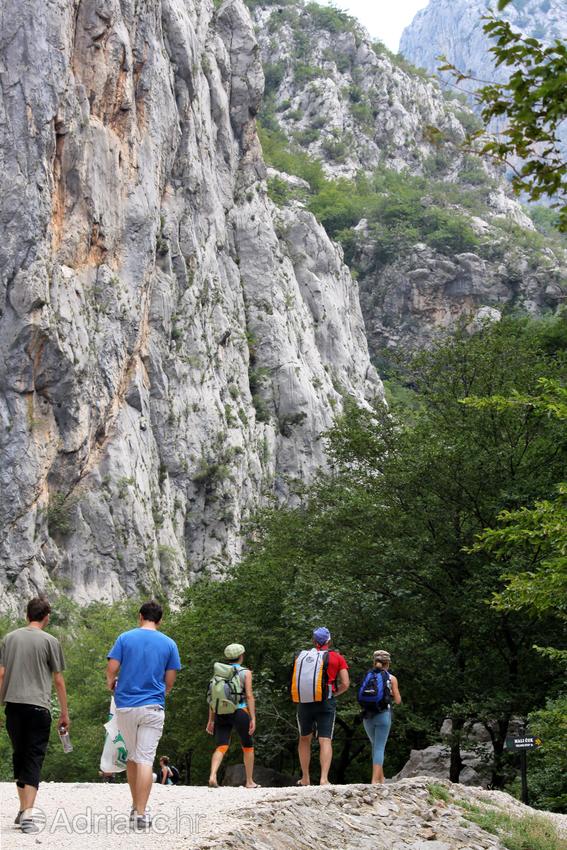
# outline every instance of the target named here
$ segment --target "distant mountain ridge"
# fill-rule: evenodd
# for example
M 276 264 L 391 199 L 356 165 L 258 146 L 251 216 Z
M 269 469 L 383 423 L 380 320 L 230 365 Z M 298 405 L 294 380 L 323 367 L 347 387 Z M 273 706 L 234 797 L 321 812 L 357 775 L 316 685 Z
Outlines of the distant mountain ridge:
M 450 72 L 438 72 L 440 54 L 446 56 L 448 61 L 460 70 L 480 80 L 502 82 L 507 81 L 510 71 L 505 65 L 495 67 L 490 49 L 492 42 L 483 30 L 483 18 L 496 4 L 486 0 L 430 0 L 429 4 L 417 13 L 409 26 L 403 31 L 400 43 L 400 52 L 407 60 L 437 76 L 446 84 L 454 85 L 454 79 Z M 520 32 L 548 44 L 558 40 L 563 41 L 567 39 L 567 3 L 563 0 L 513 0 L 499 15 Z M 481 84 L 469 80 L 459 85 L 459 90 L 473 92 Z M 560 132 L 563 150 L 567 159 L 567 121 Z M 478 108 L 472 96 L 472 108 Z

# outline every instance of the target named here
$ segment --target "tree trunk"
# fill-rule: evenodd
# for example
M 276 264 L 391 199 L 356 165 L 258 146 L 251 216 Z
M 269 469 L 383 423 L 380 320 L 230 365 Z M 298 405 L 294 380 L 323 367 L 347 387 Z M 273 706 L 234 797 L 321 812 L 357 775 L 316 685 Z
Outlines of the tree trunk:
M 194 751 L 190 750 L 185 753 L 185 781 L 187 785 L 191 785 L 191 775 L 192 757 Z
M 358 746 L 353 749 L 353 745 L 356 728 L 360 722 L 355 721 L 351 727 L 343 720 L 337 717 L 336 722 L 345 733 L 345 740 L 339 757 L 335 764 L 333 772 L 335 780 L 337 784 L 344 784 L 347 769 L 351 762 L 361 753 L 364 748 L 364 744 Z
M 504 748 L 509 726 L 510 717 L 507 716 L 498 720 L 496 729 L 490 732 L 494 755 L 490 788 L 502 789 L 506 783 L 506 776 L 504 766 Z
M 464 718 L 452 718 L 452 729 L 450 755 L 450 761 L 449 778 L 451 782 L 458 783 L 463 764 L 460 751 L 461 735 L 464 724 Z

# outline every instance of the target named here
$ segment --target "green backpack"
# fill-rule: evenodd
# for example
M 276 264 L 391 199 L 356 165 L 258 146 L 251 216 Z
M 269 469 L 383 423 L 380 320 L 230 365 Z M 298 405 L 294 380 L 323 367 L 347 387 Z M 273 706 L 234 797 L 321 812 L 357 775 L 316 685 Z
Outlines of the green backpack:
M 222 715 L 231 714 L 235 712 L 238 706 L 242 702 L 244 693 L 243 678 L 240 674 L 243 669 L 239 670 L 231 664 L 216 662 L 213 669 L 213 676 L 209 684 L 207 698 L 209 704 L 217 714 Z

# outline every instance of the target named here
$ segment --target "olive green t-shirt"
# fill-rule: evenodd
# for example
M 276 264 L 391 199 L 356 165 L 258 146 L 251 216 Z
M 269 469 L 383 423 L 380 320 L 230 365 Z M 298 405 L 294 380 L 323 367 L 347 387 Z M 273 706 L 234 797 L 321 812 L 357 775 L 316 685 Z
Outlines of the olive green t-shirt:
M 4 638 L 0 647 L 0 666 L 5 668 L 4 677 L 0 697 L 1 703 L 22 703 L 35 705 L 50 709 L 51 703 L 52 673 L 64 671 L 64 660 L 62 650 L 58 640 L 53 636 L 38 628 L 27 626 L 8 633 Z

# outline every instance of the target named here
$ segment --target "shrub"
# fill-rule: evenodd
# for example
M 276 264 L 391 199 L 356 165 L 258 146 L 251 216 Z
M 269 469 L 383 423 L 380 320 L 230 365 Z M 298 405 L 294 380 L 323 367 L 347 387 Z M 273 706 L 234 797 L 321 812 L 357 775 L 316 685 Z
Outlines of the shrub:
M 483 167 L 479 158 L 468 155 L 464 159 L 463 166 L 459 172 L 459 179 L 461 183 L 472 185 L 483 185 L 487 183 L 489 179 Z
M 361 102 L 364 96 L 364 93 L 360 86 L 355 84 L 348 86 L 347 91 L 347 96 L 351 103 L 355 104 Z
M 531 205 L 525 209 L 539 232 L 549 236 L 555 236 L 559 234 L 558 228 L 560 217 L 557 210 L 542 206 Z
M 285 66 L 281 63 L 270 64 L 264 65 L 265 85 L 265 96 L 277 92 L 285 74 Z
M 353 103 L 350 108 L 353 117 L 360 123 L 366 126 L 371 126 L 374 122 L 374 115 L 373 110 L 369 103 Z
M 321 222 L 332 237 L 338 232 L 356 225 L 364 213 L 364 199 L 355 193 L 352 181 L 343 180 L 327 181 L 325 185 L 309 203 L 309 209 Z
M 308 182 L 313 192 L 319 191 L 326 182 L 321 163 L 309 157 L 305 152 L 298 149 L 290 148 L 289 141 L 279 129 L 275 131 L 260 127 L 259 134 L 266 163 L 283 172 L 300 177 Z
M 71 530 L 71 519 L 70 512 L 72 507 L 64 493 L 58 492 L 50 496 L 47 511 L 47 519 L 48 531 L 50 536 L 61 535 L 67 535 Z
M 319 29 L 324 29 L 331 33 L 354 32 L 357 27 L 356 20 L 343 11 L 333 7 L 322 6 L 314 2 L 309 2 L 305 8 L 306 13 L 308 13 L 314 26 Z
M 301 84 L 309 82 L 323 76 L 323 72 L 321 68 L 300 62 L 295 66 L 294 73 L 296 83 Z
M 344 162 L 346 159 L 348 151 L 348 146 L 346 140 L 334 138 L 326 138 L 322 144 L 322 148 L 325 154 L 331 159 L 338 163 Z
M 309 128 L 297 132 L 294 137 L 298 144 L 299 144 L 303 147 L 307 147 L 315 141 L 317 141 L 320 137 L 320 132 L 318 129 Z
M 304 112 L 298 108 L 293 110 L 289 110 L 286 115 L 285 118 L 289 120 L 298 121 L 302 119 Z

